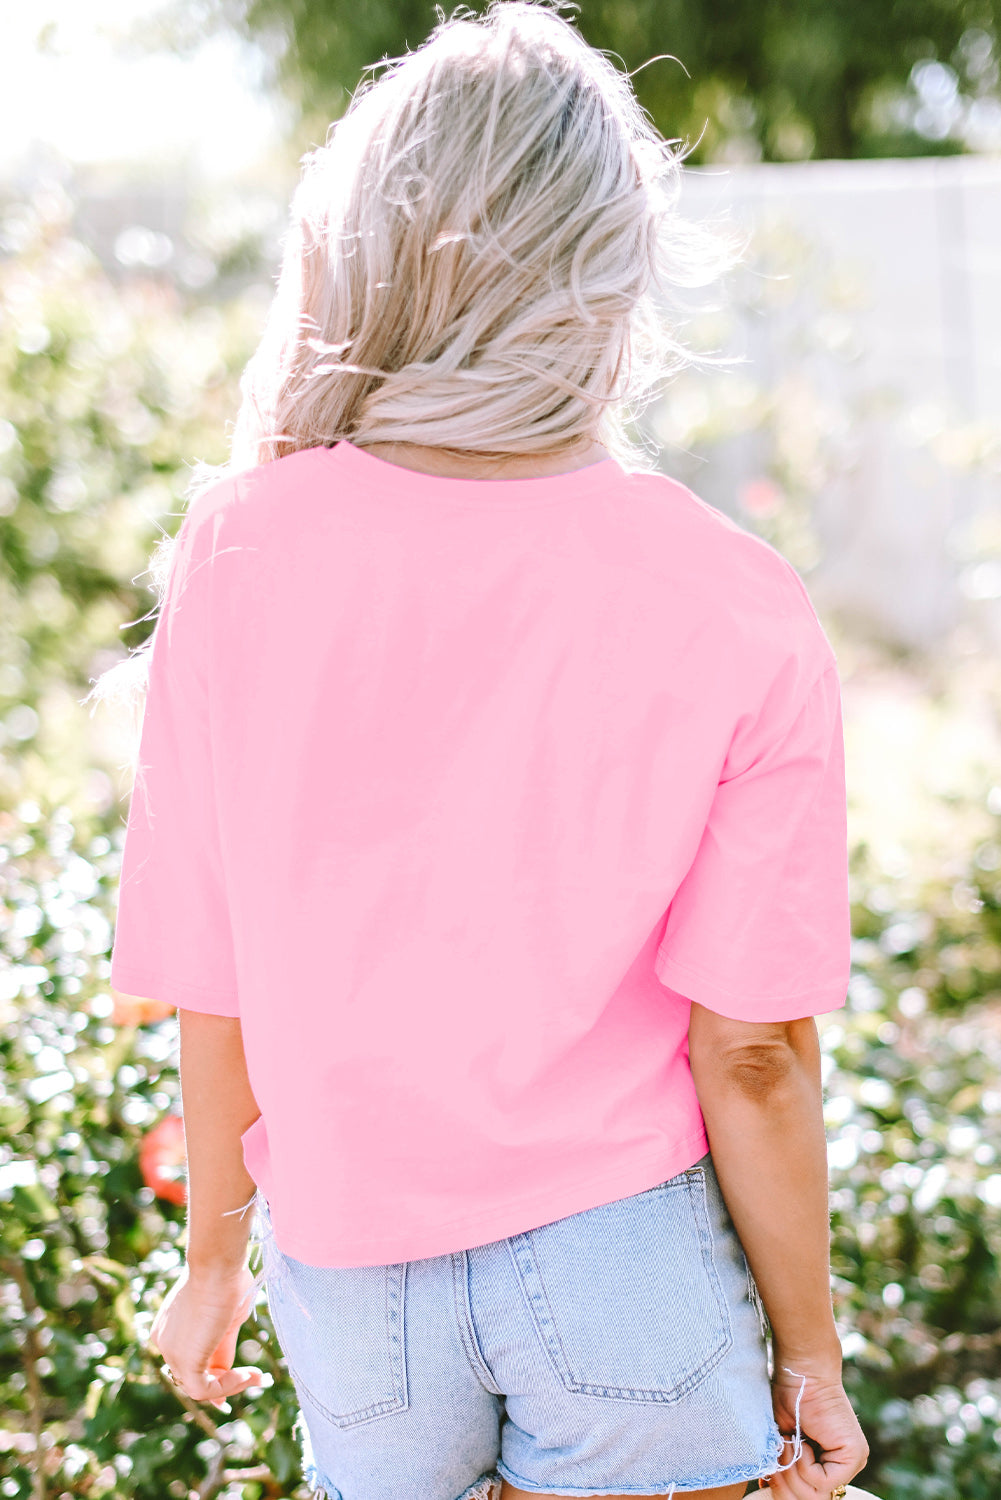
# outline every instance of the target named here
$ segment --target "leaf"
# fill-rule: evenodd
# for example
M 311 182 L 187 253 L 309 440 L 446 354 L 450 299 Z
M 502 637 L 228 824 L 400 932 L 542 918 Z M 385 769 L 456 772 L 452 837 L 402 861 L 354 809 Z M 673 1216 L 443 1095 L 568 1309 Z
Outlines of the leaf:
M 113 1310 L 124 1336 L 131 1342 L 135 1340 L 136 1335 L 134 1315 L 135 1309 L 130 1287 L 126 1286 L 119 1291 L 113 1300 Z
M 12 1189 L 13 1205 L 30 1219 L 47 1223 L 58 1221 L 59 1213 L 52 1199 L 44 1187 L 39 1183 L 25 1185 L 19 1184 Z
M 104 1382 L 100 1379 L 95 1379 L 90 1382 L 84 1404 L 84 1412 L 88 1420 L 93 1420 L 96 1415 L 102 1394 L 105 1388 Z
M 278 1433 L 268 1444 L 266 1450 L 267 1460 L 279 1482 L 284 1485 L 290 1483 L 300 1469 L 300 1454 L 294 1440 L 282 1433 Z
M 86 1256 L 81 1259 L 81 1267 L 88 1271 L 95 1280 L 104 1285 L 113 1285 L 128 1279 L 130 1275 L 129 1269 L 118 1262 L 103 1256 L 95 1254 Z

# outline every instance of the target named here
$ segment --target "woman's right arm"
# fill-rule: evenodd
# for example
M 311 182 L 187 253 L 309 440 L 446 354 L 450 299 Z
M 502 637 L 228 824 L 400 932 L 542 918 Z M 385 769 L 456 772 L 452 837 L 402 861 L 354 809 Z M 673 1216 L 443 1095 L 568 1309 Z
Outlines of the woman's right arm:
M 839 1485 L 849 1483 L 865 1464 L 869 1449 L 842 1386 L 840 1345 L 831 1302 L 828 1173 L 817 1027 L 812 1018 L 772 1023 L 735 1021 L 693 1003 L 689 1033 L 690 1062 L 720 1188 L 749 1263 L 771 1325 L 774 1363 L 773 1390 L 776 1419 L 784 1436 L 795 1432 L 795 1404 L 805 1378 L 800 1414 L 803 1437 L 810 1439 L 796 1465 L 772 1477 L 769 1488 L 777 1500 L 826 1500 Z M 787 1446 L 779 1462 L 788 1462 L 793 1451 Z

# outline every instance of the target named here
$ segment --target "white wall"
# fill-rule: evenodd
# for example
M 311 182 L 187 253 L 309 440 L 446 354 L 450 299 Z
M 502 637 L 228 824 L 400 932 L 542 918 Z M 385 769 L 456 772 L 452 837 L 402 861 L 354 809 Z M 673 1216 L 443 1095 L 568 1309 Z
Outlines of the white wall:
M 683 205 L 693 217 L 728 210 L 736 223 L 753 231 L 740 308 L 725 345 L 747 357 L 737 376 L 767 391 L 794 372 L 813 390 L 812 418 L 828 425 L 814 440 L 824 449 L 823 471 L 810 501 L 820 556 L 808 583 L 820 606 L 833 608 L 885 639 L 907 647 L 933 649 L 955 630 L 1001 645 L 1001 159 L 970 157 L 751 165 L 688 171 Z M 714 443 L 695 440 L 692 455 L 667 456 L 666 464 L 711 501 L 739 517 L 739 486 L 775 456 L 761 431 Z

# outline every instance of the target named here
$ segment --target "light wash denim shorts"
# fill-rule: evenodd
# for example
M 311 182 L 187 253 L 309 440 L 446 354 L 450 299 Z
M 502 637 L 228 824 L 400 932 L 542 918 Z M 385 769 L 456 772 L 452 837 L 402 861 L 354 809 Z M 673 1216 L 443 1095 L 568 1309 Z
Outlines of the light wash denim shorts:
M 271 1319 L 298 1397 L 304 1479 L 324 1500 L 499 1500 L 501 1476 L 523 1490 L 571 1496 L 673 1494 L 724 1486 L 775 1472 L 783 1444 L 772 1415 L 763 1315 L 745 1257 L 722 1199 L 710 1157 L 654 1187 L 489 1244 L 392 1265 L 339 1268 L 310 1266 L 283 1254 L 275 1243 L 266 1199 L 258 1192 L 252 1237 L 262 1246 L 258 1283 L 265 1286 Z

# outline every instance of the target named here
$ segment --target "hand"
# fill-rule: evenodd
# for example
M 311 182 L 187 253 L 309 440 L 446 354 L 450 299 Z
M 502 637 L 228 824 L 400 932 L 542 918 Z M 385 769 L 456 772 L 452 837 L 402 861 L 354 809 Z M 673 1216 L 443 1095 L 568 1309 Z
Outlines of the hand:
M 761 1482 L 775 1500 L 828 1500 L 839 1486 L 849 1484 L 865 1465 L 870 1451 L 838 1374 L 816 1374 L 792 1360 L 784 1361 L 776 1350 L 776 1373 L 772 1382 L 773 1409 L 780 1432 L 790 1440 L 796 1431 L 796 1402 L 806 1375 L 800 1406 L 800 1427 L 803 1439 L 802 1455 L 791 1468 L 781 1471 Z M 794 1450 L 788 1441 L 778 1462 L 789 1463 Z
M 151 1329 L 147 1347 L 164 1358 L 175 1383 L 189 1398 L 221 1408 L 228 1397 L 263 1382 L 262 1372 L 254 1367 L 232 1368 L 240 1328 L 250 1311 L 254 1278 L 247 1265 L 236 1271 L 192 1278 L 186 1266 L 159 1308 Z

